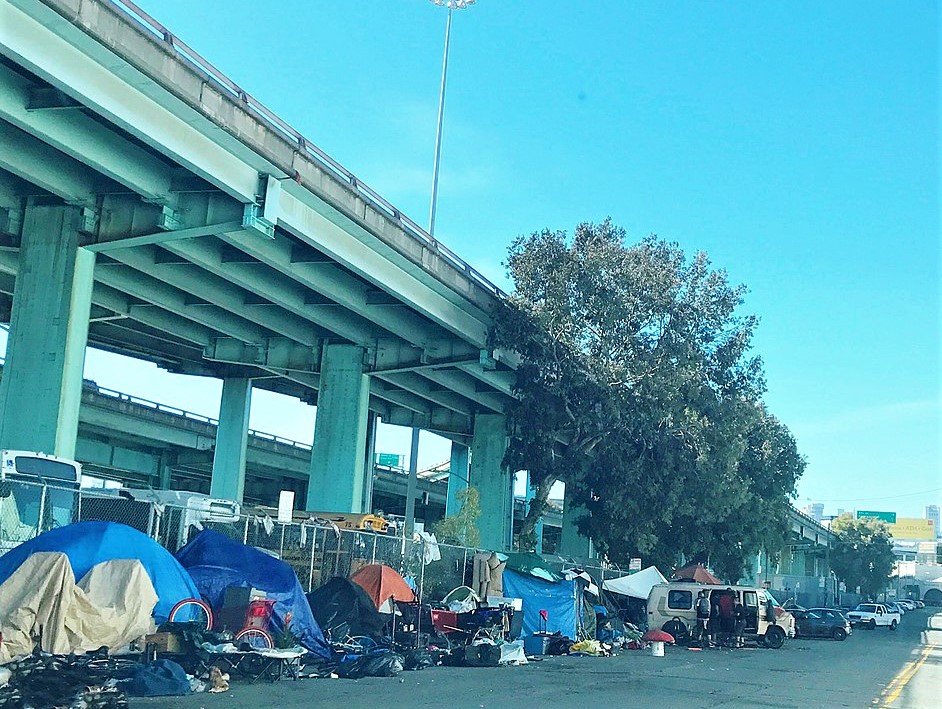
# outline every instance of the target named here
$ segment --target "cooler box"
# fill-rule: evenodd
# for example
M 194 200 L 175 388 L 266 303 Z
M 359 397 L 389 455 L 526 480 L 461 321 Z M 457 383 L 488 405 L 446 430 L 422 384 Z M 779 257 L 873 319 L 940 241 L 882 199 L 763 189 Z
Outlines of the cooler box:
M 525 637 L 523 641 L 524 646 L 524 650 L 527 655 L 546 655 L 549 642 L 551 636 L 547 634 L 535 634 L 530 636 Z

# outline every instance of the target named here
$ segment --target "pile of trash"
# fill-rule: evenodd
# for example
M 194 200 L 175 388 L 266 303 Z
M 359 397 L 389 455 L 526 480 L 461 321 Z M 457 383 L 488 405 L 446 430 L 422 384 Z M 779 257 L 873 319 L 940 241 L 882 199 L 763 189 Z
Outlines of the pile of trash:
M 0 683 L 5 682 L 0 688 L 0 708 L 15 709 L 55 707 L 74 709 L 127 709 L 128 703 L 125 693 L 119 688 L 116 680 L 130 676 L 139 665 L 108 656 L 106 652 L 99 651 L 78 656 L 74 655 L 60 656 L 37 651 L 32 654 L 0 668 L 3 672 Z

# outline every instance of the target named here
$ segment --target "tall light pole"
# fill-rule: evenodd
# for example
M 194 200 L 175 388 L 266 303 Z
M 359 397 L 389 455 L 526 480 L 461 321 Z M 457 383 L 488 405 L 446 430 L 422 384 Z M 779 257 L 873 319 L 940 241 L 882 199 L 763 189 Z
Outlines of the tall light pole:
M 466 9 L 475 3 L 475 0 L 431 0 L 434 4 L 448 8 L 442 67 L 442 73 L 439 102 L 435 148 L 429 222 L 428 232 L 432 237 L 434 235 L 438 188 L 445 96 L 452 15 L 455 10 Z
M 446 7 L 448 11 L 444 46 L 435 148 L 428 232 L 430 236 L 434 236 L 440 163 L 445 94 L 452 16 L 454 11 L 465 9 L 474 4 L 476 0 L 431 0 L 435 5 Z M 415 498 L 417 491 L 417 463 L 420 429 L 413 426 L 410 452 L 409 477 L 407 488 L 405 519 L 406 535 L 411 536 L 414 530 Z

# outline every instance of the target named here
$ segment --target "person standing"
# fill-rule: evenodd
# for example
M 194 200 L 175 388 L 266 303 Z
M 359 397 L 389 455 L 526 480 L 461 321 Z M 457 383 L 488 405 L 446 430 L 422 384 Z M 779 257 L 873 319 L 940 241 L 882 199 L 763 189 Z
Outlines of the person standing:
M 711 644 L 708 633 L 708 627 L 710 615 L 710 603 L 705 590 L 699 590 L 696 606 L 697 624 L 701 646 L 709 647 Z
M 734 609 L 735 630 L 736 646 L 738 648 L 744 647 L 745 613 L 742 603 L 737 599 Z
M 718 595 L 714 592 L 711 596 L 710 607 L 710 614 L 708 623 L 709 635 L 709 642 L 710 646 L 717 646 L 717 637 L 721 631 L 721 609 Z

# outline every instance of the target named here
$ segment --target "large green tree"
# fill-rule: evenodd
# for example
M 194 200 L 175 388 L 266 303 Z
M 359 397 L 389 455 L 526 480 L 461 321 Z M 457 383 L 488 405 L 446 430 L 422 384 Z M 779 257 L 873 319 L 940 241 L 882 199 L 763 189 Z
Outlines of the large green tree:
M 516 389 L 518 399 L 510 412 L 512 437 L 506 461 L 515 469 L 528 469 L 536 491 L 521 537 L 525 544 L 553 483 L 562 479 L 589 513 L 580 525 L 615 561 L 639 554 L 667 565 L 681 553 L 689 558 L 720 559 L 734 577 L 746 557 L 783 525 L 788 499 L 803 465 L 788 432 L 759 403 L 763 387 L 761 362 L 748 354 L 756 319 L 737 315 L 744 289 L 730 285 L 724 271 L 714 269 L 704 253 L 688 259 L 678 246 L 650 237 L 634 245 L 625 244 L 625 232 L 609 222 L 579 225 L 571 240 L 562 232 L 541 232 L 517 239 L 510 248 L 507 266 L 517 288 L 496 318 L 492 343 L 521 353 Z
M 830 564 L 838 579 L 844 582 L 849 591 L 859 587 L 862 594 L 872 599 L 886 589 L 895 561 L 890 533 L 886 524 L 880 520 L 868 517 L 855 519 L 848 512 L 831 522 L 831 530 L 837 538 L 831 551 Z

